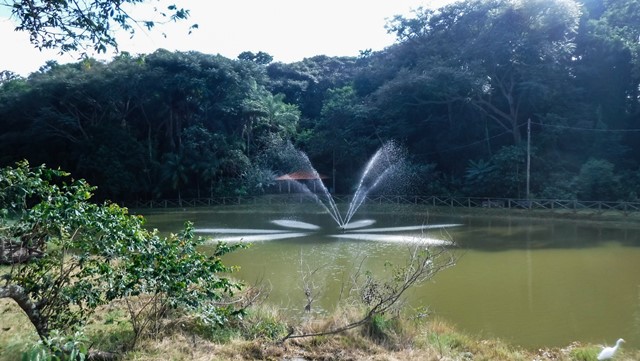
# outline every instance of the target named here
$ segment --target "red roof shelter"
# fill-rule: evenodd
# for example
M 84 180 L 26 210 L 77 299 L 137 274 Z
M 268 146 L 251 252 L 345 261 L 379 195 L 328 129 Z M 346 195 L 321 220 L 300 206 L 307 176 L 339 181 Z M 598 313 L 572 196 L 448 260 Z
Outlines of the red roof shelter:
M 278 181 L 279 187 L 280 192 L 282 192 L 282 182 L 286 180 L 288 192 L 289 194 L 291 191 L 291 181 L 310 181 L 326 179 L 327 177 L 316 172 L 300 171 L 287 174 L 275 178 L 276 181 Z M 316 182 L 312 182 L 313 186 L 313 192 L 316 192 Z

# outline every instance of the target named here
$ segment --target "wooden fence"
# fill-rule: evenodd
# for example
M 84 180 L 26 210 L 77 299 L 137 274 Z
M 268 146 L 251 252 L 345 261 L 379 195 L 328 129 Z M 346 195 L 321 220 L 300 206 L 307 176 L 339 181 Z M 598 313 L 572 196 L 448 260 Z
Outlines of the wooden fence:
M 640 202 L 625 202 L 591 201 L 540 199 L 530 199 L 459 197 L 419 196 L 397 195 L 369 195 L 364 202 L 371 204 L 410 204 L 440 207 L 486 208 L 499 209 L 539 210 L 560 211 L 565 212 L 599 214 L 616 214 L 627 215 L 640 212 Z M 285 195 L 245 196 L 189 199 L 171 199 L 130 202 L 124 205 L 130 208 L 169 208 L 202 207 L 226 205 L 249 205 L 254 204 L 269 205 L 319 202 L 316 198 L 301 194 Z M 336 203 L 347 203 L 351 201 L 351 196 L 334 195 L 333 197 Z

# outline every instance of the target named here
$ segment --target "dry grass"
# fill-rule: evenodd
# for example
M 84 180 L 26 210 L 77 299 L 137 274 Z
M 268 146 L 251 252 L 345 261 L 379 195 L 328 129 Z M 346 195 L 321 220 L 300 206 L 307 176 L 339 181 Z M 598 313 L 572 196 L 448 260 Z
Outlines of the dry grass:
M 111 305 L 100 309 L 86 328 L 86 332 L 95 348 L 120 353 L 124 361 L 187 360 L 360 360 L 381 361 L 410 360 L 431 361 L 468 361 L 512 361 L 525 360 L 548 361 L 593 361 L 599 350 L 597 346 L 574 343 L 563 348 L 553 348 L 537 350 L 525 350 L 496 339 L 482 339 L 460 332 L 446 322 L 435 319 L 415 319 L 404 317 L 379 319 L 375 324 L 333 335 L 292 339 L 282 343 L 278 341 L 288 332 L 288 326 L 295 323 L 273 308 L 265 306 L 253 307 L 245 318 L 224 329 L 208 328 L 198 324 L 191 319 L 173 320 L 163 334 L 142 339 L 134 350 L 125 350 L 124 346 L 131 337 L 131 326 L 126 319 L 126 311 L 119 305 Z M 0 361 L 21 359 L 21 354 L 37 341 L 37 336 L 24 315 L 12 301 L 0 299 Z M 362 310 L 355 307 L 341 308 L 327 317 L 310 317 L 305 320 L 296 322 L 295 333 L 306 333 L 326 331 L 362 317 Z M 640 360 L 640 351 L 623 349 L 616 357 L 616 361 Z
M 34 343 L 38 341 L 38 337 L 36 332 L 27 317 L 18 306 L 16 303 L 8 299 L 0 299 L 0 361 L 16 360 L 20 359 L 21 355 L 25 351 Z

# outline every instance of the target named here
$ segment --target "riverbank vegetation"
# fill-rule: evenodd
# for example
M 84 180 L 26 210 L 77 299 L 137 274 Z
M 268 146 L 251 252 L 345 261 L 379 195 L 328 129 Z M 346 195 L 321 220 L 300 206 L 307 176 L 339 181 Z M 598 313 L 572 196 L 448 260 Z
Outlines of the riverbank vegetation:
M 573 0 L 542 1 L 478 0 L 457 2 L 438 10 L 420 10 L 410 17 L 396 17 L 388 23 L 388 30 L 397 35 L 397 43 L 379 52 L 363 51 L 360 57 L 331 57 L 320 55 L 290 64 L 272 62 L 269 54 L 244 52 L 236 60 L 202 53 L 158 51 L 141 55 L 121 54 L 105 64 L 89 58 L 73 64 L 48 63 L 25 79 L 5 70 L 0 81 L 0 165 L 10 165 L 22 159 L 64 169 L 98 187 L 98 198 L 118 201 L 225 195 L 260 194 L 272 183 L 275 176 L 298 170 L 284 150 L 289 142 L 306 152 L 319 172 L 330 177 L 326 182 L 336 193 L 350 194 L 363 164 L 385 140 L 396 140 L 407 148 L 414 188 L 405 191 L 413 194 L 596 200 L 637 200 L 637 185 L 640 181 L 638 131 L 640 70 L 638 37 L 640 12 L 633 1 Z M 527 191 L 527 158 L 530 162 L 529 195 Z
M 224 328 L 207 329 L 190 318 L 178 318 L 167 322 L 158 334 L 148 334 L 137 342 L 136 347 L 123 353 L 123 348 L 130 342 L 134 332 L 132 326 L 125 316 L 127 312 L 123 306 L 111 305 L 100 308 L 87 324 L 82 335 L 74 340 L 88 347 L 119 354 L 122 360 L 349 360 L 478 360 L 513 361 L 522 360 L 591 361 L 596 359 L 601 346 L 575 343 L 555 348 L 523 349 L 498 339 L 468 334 L 441 320 L 417 315 L 388 316 L 377 320 L 367 327 L 329 336 L 290 340 L 284 343 L 278 341 L 286 334 L 292 319 L 287 311 L 279 310 L 263 305 L 252 306 L 242 320 L 238 319 Z M 15 305 L 0 299 L 0 312 L 3 322 L 0 332 L 0 361 L 19 360 L 23 354 L 35 354 L 34 350 L 41 350 L 36 333 Z M 347 319 L 356 319 L 362 315 L 360 308 L 350 308 L 296 322 L 307 332 L 319 332 Z M 640 359 L 640 352 L 623 348 L 616 354 L 616 360 L 627 361 Z

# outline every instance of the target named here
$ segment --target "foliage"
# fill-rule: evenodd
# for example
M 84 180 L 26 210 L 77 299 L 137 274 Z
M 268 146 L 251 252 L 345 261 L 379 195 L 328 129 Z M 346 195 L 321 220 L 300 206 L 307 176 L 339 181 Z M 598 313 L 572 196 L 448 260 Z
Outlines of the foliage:
M 590 159 L 582 165 L 580 172 L 575 179 L 575 183 L 578 199 L 588 200 L 617 199 L 617 194 L 620 190 L 619 183 L 619 179 L 614 173 L 614 165 L 606 160 L 596 159 Z
M 22 354 L 22 361 L 50 361 L 73 360 L 83 361 L 88 359 L 89 354 L 87 337 L 81 332 L 77 331 L 72 335 L 68 336 L 64 335 L 57 331 L 53 331 L 46 339 L 40 341 L 29 350 Z
M 266 169 L 259 168 L 254 166 L 245 173 L 243 179 L 243 184 L 247 187 L 249 194 L 263 194 L 269 186 L 275 185 L 275 179 L 277 176 L 273 171 Z
M 292 64 L 275 63 L 269 64 L 266 69 L 269 77 L 268 89 L 275 94 L 284 94 L 287 103 L 296 104 L 300 109 L 302 116 L 309 119 L 316 119 L 320 114 L 326 93 L 329 89 L 347 86 L 350 82 L 358 68 L 357 59 L 349 57 L 331 57 L 324 55 L 318 55 Z
M 144 0 L 99 0 L 74 2 L 70 4 L 65 0 L 51 1 L 27 0 L 3 0 L 0 4 L 11 8 L 12 15 L 19 21 L 16 30 L 28 32 L 32 43 L 40 49 L 47 48 L 56 48 L 63 52 L 82 49 L 88 44 L 92 46 L 96 52 L 106 52 L 107 47 L 117 47 L 117 43 L 113 32 L 114 24 L 133 35 L 137 27 L 141 26 L 149 30 L 155 26 L 159 21 L 174 21 L 186 19 L 189 15 L 189 11 L 170 4 L 165 11 L 155 10 L 159 20 L 139 20 L 132 18 L 129 14 L 128 6 L 144 3 Z M 198 28 L 195 24 L 190 28 Z
M 438 170 L 436 164 L 430 163 L 426 164 L 412 161 L 406 161 L 403 171 L 399 172 L 400 178 L 393 179 L 397 183 L 406 185 L 394 191 L 397 193 L 403 191 L 407 194 L 440 195 L 448 195 L 452 193 L 451 181 L 445 178 L 445 175 Z
M 573 176 L 569 174 L 563 173 L 554 173 L 549 176 L 549 181 L 547 186 L 542 189 L 538 195 L 539 198 L 546 199 L 557 199 L 572 200 L 576 199 L 576 191 L 574 187 L 573 180 Z
M 465 178 L 469 184 L 475 192 L 479 192 L 486 193 L 491 185 L 491 181 L 493 177 L 493 172 L 495 171 L 495 167 L 489 162 L 482 159 L 476 161 L 470 160 L 465 176 Z
M 381 343 L 389 340 L 394 332 L 395 324 L 396 319 L 391 316 L 386 315 L 382 314 L 376 314 L 371 318 L 370 322 L 365 325 L 363 329 L 364 334 L 368 337 L 376 342 Z
M 255 339 L 263 339 L 275 341 L 285 336 L 287 332 L 286 324 L 274 316 L 265 313 L 257 316 L 250 317 L 247 321 L 243 323 L 243 335 L 245 338 L 250 340 Z
M 570 354 L 573 360 L 580 361 L 596 361 L 599 350 L 594 347 L 582 347 L 571 350 Z
M 96 192 L 100 199 L 126 200 L 158 196 L 164 198 L 193 197 L 204 192 L 210 195 L 230 193 L 227 184 L 240 181 L 244 172 L 250 168 L 248 157 L 257 155 L 273 135 L 289 139 L 296 134 L 299 115 L 295 106 L 284 103 L 281 96 L 275 96 L 265 91 L 262 70 L 244 62 L 196 53 L 171 53 L 160 50 L 153 54 L 137 57 L 123 54 L 108 64 L 88 60 L 77 64 L 59 65 L 55 64 L 32 76 L 22 85 L 23 80 L 12 80 L 0 86 L 0 121 L 3 130 L 0 134 L 0 164 L 7 165 L 23 159 L 72 170 L 75 175 L 100 186 Z
M 238 55 L 238 59 L 246 61 L 251 61 L 257 64 L 262 65 L 267 65 L 273 61 L 273 56 L 267 53 L 260 51 L 254 54 L 253 52 L 248 51 L 244 51 Z
M 576 197 L 579 168 L 591 158 L 609 161 L 624 189 L 593 194 L 585 188 L 582 196 L 636 200 L 632 181 L 640 163 L 640 138 L 636 137 L 640 108 L 640 54 L 638 22 L 640 9 L 633 0 L 611 1 L 545 0 L 474 0 L 453 3 L 440 9 L 418 9 L 409 16 L 394 17 L 386 27 L 399 41 L 382 51 L 365 51 L 358 57 L 317 56 L 288 64 L 273 61 L 268 53 L 244 51 L 235 60 L 194 52 L 171 52 L 164 50 L 139 56 L 123 53 L 105 64 L 89 58 L 66 66 L 50 62 L 26 79 L 0 71 L 0 166 L 24 159 L 70 170 L 78 177 L 98 186 L 96 198 L 122 201 L 263 193 L 269 170 L 277 174 L 294 171 L 297 164 L 285 155 L 289 143 L 306 152 L 320 173 L 336 175 L 330 187 L 339 193 L 349 193 L 370 153 L 391 138 L 406 146 L 415 167 L 411 172 L 425 180 L 417 193 L 447 193 L 510 197 L 524 197 L 525 159 L 522 155 L 529 134 L 532 148 L 530 190 L 535 196 Z M 53 10 L 63 2 L 52 2 Z
M 417 52 L 408 59 L 414 61 L 409 77 L 426 83 L 439 84 L 443 88 L 431 86 L 425 91 L 411 91 L 416 96 L 408 102 L 425 106 L 458 102 L 471 107 L 502 131 L 511 134 L 516 145 L 521 142 L 521 126 L 536 110 L 559 83 L 555 80 L 550 82 L 549 77 L 562 78 L 566 75 L 565 61 L 570 57 L 580 16 L 579 5 L 572 1 L 532 1 L 522 2 L 503 0 L 480 0 L 465 2 L 457 2 L 437 11 L 423 11 L 414 19 L 396 18 L 389 28 L 405 41 L 399 47 L 417 47 Z M 402 81 L 406 84 L 412 81 Z
M 52 331 L 67 331 L 82 325 L 97 307 L 116 299 L 151 296 L 162 316 L 170 308 L 197 315 L 207 322 L 220 324 L 237 311 L 233 302 L 218 303 L 225 297 L 232 295 L 241 285 L 220 275 L 232 271 L 219 260 L 221 256 L 238 248 L 219 243 L 211 255 L 202 254 L 196 248 L 203 240 L 193 236 L 191 224 L 187 224 L 181 234 L 164 237 L 143 227 L 144 219 L 139 216 L 129 215 L 126 209 L 110 203 L 100 205 L 89 202 L 93 188 L 83 181 L 69 180 L 68 174 L 41 166 L 31 169 L 25 161 L 14 167 L 3 168 L 0 173 L 0 203 L 3 217 L 0 238 L 4 250 L 6 245 L 17 244 L 22 255 L 3 278 L 0 288 L 0 297 L 12 298 L 25 312 L 43 340 L 47 340 Z M 13 212 L 13 221 L 9 223 L 9 211 Z

